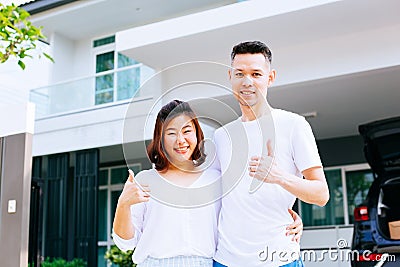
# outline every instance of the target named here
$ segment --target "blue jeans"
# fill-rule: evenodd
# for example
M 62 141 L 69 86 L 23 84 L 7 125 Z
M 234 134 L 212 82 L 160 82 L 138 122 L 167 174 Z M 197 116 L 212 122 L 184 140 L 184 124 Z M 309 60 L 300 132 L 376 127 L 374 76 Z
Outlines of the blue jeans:
M 213 263 L 213 267 L 227 267 L 227 266 L 220 263 L 214 260 Z
M 301 258 L 299 258 L 299 259 L 292 262 L 288 264 L 281 266 L 282 267 L 304 267 L 304 264 Z
M 304 267 L 304 264 L 301 258 L 299 258 L 299 259 L 292 262 L 288 264 L 283 265 L 280 267 Z M 218 262 L 217 263 L 214 259 L 213 266 L 214 267 L 229 267 L 227 266 L 222 264 Z

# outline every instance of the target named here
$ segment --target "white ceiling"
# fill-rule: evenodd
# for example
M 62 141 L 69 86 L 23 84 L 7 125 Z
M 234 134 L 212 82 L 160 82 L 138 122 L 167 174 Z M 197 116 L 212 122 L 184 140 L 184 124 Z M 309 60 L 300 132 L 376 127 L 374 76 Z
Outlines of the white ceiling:
M 269 93 L 269 100 L 272 106 L 292 111 L 301 114 L 316 111 L 318 116 L 308 119 L 318 139 L 323 139 L 358 134 L 358 125 L 364 123 L 385 118 L 396 116 L 400 116 L 400 66 L 394 67 L 324 79 L 284 86 L 272 87 Z

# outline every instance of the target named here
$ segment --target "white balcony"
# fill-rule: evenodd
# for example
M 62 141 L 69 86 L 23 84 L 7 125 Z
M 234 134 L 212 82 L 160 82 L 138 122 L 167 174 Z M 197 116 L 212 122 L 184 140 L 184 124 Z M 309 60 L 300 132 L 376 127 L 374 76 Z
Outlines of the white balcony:
M 154 70 L 142 64 L 136 64 L 131 66 L 103 72 L 91 76 L 59 83 L 41 88 L 30 90 L 30 101 L 36 104 L 36 110 L 35 133 L 33 143 L 33 156 L 42 155 L 119 144 L 123 143 L 123 128 L 126 116 L 127 107 L 132 103 L 135 109 L 135 130 L 129 135 L 129 141 L 134 142 L 144 140 L 143 125 L 150 109 L 153 104 L 153 98 L 159 95 L 160 84 L 155 85 L 154 80 L 147 86 L 143 86 L 150 77 L 154 74 Z
M 30 101 L 36 104 L 36 119 L 41 119 L 60 116 L 75 113 L 96 109 L 123 103 L 128 101 L 132 98 L 143 99 L 152 97 L 153 93 L 151 90 L 140 90 L 141 85 L 154 74 L 154 70 L 142 64 L 137 64 L 128 67 L 102 72 L 92 76 L 72 80 L 34 89 L 30 91 Z

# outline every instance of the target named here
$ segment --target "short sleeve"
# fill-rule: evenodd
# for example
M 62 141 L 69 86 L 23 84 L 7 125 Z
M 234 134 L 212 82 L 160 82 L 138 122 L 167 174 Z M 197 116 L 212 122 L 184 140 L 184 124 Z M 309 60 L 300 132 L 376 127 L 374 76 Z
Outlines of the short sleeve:
M 220 141 L 218 140 L 222 137 L 220 137 L 221 127 L 214 132 L 213 138 L 213 142 L 215 147 L 215 152 L 216 154 L 214 159 L 211 165 L 210 164 L 210 169 L 213 169 L 217 171 L 221 172 L 221 166 L 219 157 L 220 153 L 220 149 L 219 147 Z
M 296 167 L 302 172 L 307 169 L 314 167 L 322 167 L 322 165 L 318 151 L 314 135 L 311 128 L 309 124 L 304 117 L 299 117 L 296 122 L 293 129 L 291 135 L 292 149 L 293 157 Z

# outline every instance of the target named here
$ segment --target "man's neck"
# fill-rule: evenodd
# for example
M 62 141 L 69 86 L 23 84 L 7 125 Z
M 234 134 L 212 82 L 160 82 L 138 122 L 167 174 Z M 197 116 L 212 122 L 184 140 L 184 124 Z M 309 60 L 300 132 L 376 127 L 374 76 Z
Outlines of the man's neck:
M 270 105 L 267 103 L 261 106 L 246 106 L 240 105 L 241 110 L 242 114 L 241 120 L 245 122 L 248 121 L 252 121 L 257 119 L 265 115 L 270 113 L 272 109 Z

